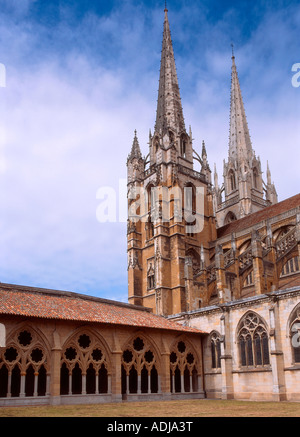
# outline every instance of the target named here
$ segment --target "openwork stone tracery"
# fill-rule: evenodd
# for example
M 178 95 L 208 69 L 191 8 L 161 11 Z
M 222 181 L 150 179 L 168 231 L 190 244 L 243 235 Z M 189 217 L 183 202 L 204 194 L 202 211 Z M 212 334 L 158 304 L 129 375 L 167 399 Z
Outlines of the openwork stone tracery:
M 170 374 L 171 392 L 176 393 L 195 392 L 199 390 L 199 383 L 198 379 L 199 374 L 198 363 L 194 352 L 189 345 L 189 344 L 183 341 L 178 341 L 174 347 L 170 355 Z
M 48 353 L 44 342 L 34 330 L 26 327 L 18 330 L 13 334 L 8 343 L 6 348 L 0 349 L 0 397 L 21 397 L 44 396 L 49 393 L 49 362 Z
M 158 361 L 152 345 L 145 339 L 138 336 L 128 344 L 122 355 L 122 394 L 145 393 L 160 393 L 160 379 L 158 369 Z
M 244 316 L 239 325 L 238 336 L 238 340 L 240 355 L 240 365 L 249 367 L 254 366 L 263 366 L 270 365 L 269 348 L 269 342 L 266 327 L 260 316 L 253 312 L 249 312 Z
M 103 394 L 111 392 L 111 378 L 106 353 L 102 343 L 93 335 L 89 333 L 83 332 L 72 337 L 63 348 L 61 360 L 61 394 Z

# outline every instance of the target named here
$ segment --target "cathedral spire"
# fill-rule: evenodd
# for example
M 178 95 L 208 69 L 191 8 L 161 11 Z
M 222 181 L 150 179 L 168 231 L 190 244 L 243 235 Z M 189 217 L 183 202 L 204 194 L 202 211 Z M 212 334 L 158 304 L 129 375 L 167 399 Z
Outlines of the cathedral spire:
M 164 12 L 165 14 L 161 59 L 159 86 L 155 131 L 164 134 L 170 129 L 178 133 L 185 131 L 185 126 L 181 101 L 177 75 L 174 55 L 168 18 L 168 10 L 166 6 Z
M 137 135 L 137 131 L 135 130 L 134 134 L 134 138 L 130 155 L 128 156 L 128 160 L 131 160 L 135 158 L 137 159 L 141 159 L 142 157 L 142 156 L 138 140 Z
M 229 157 L 239 161 L 241 157 L 250 158 L 252 155 L 252 146 L 243 102 L 239 80 L 235 62 L 235 57 L 232 44 L 232 64 L 231 87 L 231 98 L 230 121 L 229 151 Z

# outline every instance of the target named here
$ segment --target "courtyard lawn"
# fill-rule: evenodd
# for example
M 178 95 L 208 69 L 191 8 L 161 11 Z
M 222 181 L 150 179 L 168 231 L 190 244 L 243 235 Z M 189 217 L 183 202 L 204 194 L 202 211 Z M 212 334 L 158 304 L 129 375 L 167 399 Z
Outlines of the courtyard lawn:
M 129 417 L 158 417 L 162 418 L 171 417 L 247 417 L 300 417 L 300 402 L 257 402 L 235 401 L 211 400 L 191 400 L 189 401 L 142 402 L 134 402 L 105 404 L 89 405 L 63 406 L 16 407 L 0 407 L 0 417 L 112 417 L 116 418 Z

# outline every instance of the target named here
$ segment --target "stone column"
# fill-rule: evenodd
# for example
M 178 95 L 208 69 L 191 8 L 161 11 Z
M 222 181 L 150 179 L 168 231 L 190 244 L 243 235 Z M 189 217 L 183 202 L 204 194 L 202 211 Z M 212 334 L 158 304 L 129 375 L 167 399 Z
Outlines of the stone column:
M 287 399 L 286 394 L 285 374 L 284 369 L 284 357 L 282 349 L 280 334 L 281 332 L 279 312 L 278 300 L 274 297 L 272 305 L 269 310 L 270 322 L 270 355 L 272 371 L 273 383 L 273 401 L 283 401 Z
M 21 374 L 20 377 L 21 375 L 20 388 L 20 395 L 18 396 L 22 397 L 25 397 L 25 384 L 26 372 L 22 372 L 21 370 Z
M 61 367 L 60 369 L 61 361 L 61 353 L 62 353 L 60 337 L 56 330 L 53 334 L 53 346 L 51 350 L 50 372 L 49 372 L 51 376 L 50 381 L 50 405 L 60 405 L 60 385 Z
M 38 396 L 38 377 L 39 373 L 38 372 L 34 372 L 34 391 L 33 396 Z
M 181 393 L 185 393 L 184 382 L 184 373 L 181 373 Z
M 111 360 L 111 366 L 110 373 L 112 377 L 111 380 L 111 390 L 112 400 L 117 401 L 122 401 L 122 351 L 119 342 L 119 336 L 120 334 L 116 328 L 113 333 L 113 342 Z M 128 391 L 129 385 L 129 375 L 126 379 L 126 392 Z
M 137 378 L 137 394 L 141 394 L 141 375 L 142 374 L 138 373 Z
M 11 370 L 9 370 L 8 375 L 8 382 L 7 393 L 7 397 L 11 397 L 11 383 L 12 375 Z
M 84 374 L 86 373 L 82 374 L 82 390 L 81 394 L 84 395 L 86 395 L 86 374 Z
M 72 371 L 70 371 L 69 374 L 69 385 L 68 394 L 71 395 L 72 395 Z
M 222 246 L 217 246 L 216 249 L 215 259 L 216 273 L 216 280 L 217 292 L 219 299 L 219 303 L 223 304 L 226 300 L 226 296 L 225 296 L 227 289 L 225 273 L 224 264 L 224 257 L 223 253 Z
M 96 385 L 95 390 L 95 394 L 98 395 L 99 393 L 99 369 L 96 373 L 95 384 Z
M 168 394 L 171 392 L 170 381 L 170 354 L 167 352 L 162 352 L 161 357 L 161 373 L 160 377 L 161 387 L 161 392 L 164 394 Z M 173 391 L 175 387 L 175 382 L 173 378 Z
M 112 377 L 109 373 L 108 378 L 108 389 L 107 393 L 110 394 L 112 393 Z
M 255 287 L 255 293 L 260 294 L 264 293 L 265 289 L 264 276 L 264 268 L 263 263 L 262 248 L 260 239 L 258 231 L 254 231 L 252 234 L 252 239 L 251 243 L 253 260 L 253 279 Z
M 232 357 L 230 335 L 230 328 L 229 315 L 228 310 L 224 307 L 223 313 L 220 319 L 220 323 L 221 339 L 220 343 L 221 349 L 221 362 L 222 384 L 222 399 L 234 399 L 233 386 L 232 363 Z

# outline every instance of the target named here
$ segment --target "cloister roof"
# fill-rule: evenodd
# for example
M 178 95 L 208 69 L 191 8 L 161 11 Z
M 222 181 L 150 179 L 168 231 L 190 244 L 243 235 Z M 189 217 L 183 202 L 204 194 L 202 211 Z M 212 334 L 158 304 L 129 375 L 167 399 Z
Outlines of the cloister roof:
M 122 325 L 139 327 L 144 328 L 151 328 L 192 333 L 200 334 L 204 332 L 197 329 L 185 326 L 169 320 L 164 317 L 153 314 L 150 309 L 124 303 L 76 293 L 72 292 L 52 290 L 18 285 L 0 283 L 0 314 L 30 317 L 48 319 L 54 319 L 91 322 L 106 324 Z

